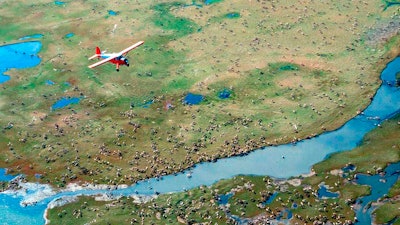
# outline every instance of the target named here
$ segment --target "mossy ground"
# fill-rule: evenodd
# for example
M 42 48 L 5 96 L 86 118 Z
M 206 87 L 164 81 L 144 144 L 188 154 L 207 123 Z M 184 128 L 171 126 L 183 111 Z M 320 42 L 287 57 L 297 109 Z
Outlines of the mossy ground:
M 191 166 L 198 161 L 208 161 L 253 150 L 261 146 L 285 143 L 298 140 L 337 128 L 367 105 L 380 83 L 379 74 L 384 65 L 398 53 L 399 38 L 389 33 L 385 36 L 389 42 L 365 43 L 371 27 L 389 23 L 396 17 L 396 7 L 384 9 L 379 1 L 366 4 L 352 2 L 332 1 L 329 8 L 323 2 L 305 1 L 300 4 L 296 2 L 220 1 L 199 7 L 191 1 L 143 1 L 128 2 L 92 1 L 66 1 L 62 6 L 47 0 L 29 1 L 10 1 L 1 3 L 1 41 L 6 44 L 17 42 L 18 38 L 32 34 L 42 34 L 41 65 L 30 69 L 8 71 L 12 79 L 0 86 L 0 126 L 5 128 L 10 121 L 15 125 L 12 129 L 3 129 L 0 138 L 0 166 L 9 168 L 10 172 L 26 174 L 30 180 L 38 173 L 43 175 L 40 181 L 62 187 L 69 182 L 83 181 L 112 184 L 133 183 L 141 179 L 172 173 Z M 108 64 L 92 70 L 86 67 L 91 63 L 86 59 L 93 54 L 96 45 L 109 52 L 118 51 L 126 46 L 142 39 L 146 43 L 129 54 L 132 66 L 116 73 L 114 65 Z M 83 98 L 80 103 L 56 110 L 49 109 L 57 100 L 66 96 Z M 190 106 L 182 104 L 182 99 L 189 92 L 205 95 L 205 99 L 201 104 Z M 232 90 L 232 98 L 219 99 L 216 94 L 225 89 Z M 241 17 L 235 19 L 225 18 L 226 13 L 239 12 Z M 153 103 L 141 108 L 140 101 L 149 101 Z M 119 12 L 116 16 L 109 15 L 108 10 Z M 47 80 L 54 81 L 54 85 L 45 85 Z M 174 106 L 166 111 L 167 102 Z M 70 32 L 75 36 L 66 38 Z

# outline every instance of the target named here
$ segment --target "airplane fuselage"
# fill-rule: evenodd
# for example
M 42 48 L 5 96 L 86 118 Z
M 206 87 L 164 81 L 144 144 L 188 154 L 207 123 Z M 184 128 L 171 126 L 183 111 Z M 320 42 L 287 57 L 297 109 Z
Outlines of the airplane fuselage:
M 116 65 L 117 72 L 119 70 L 119 66 L 124 65 L 125 65 L 129 67 L 129 62 L 127 58 L 123 56 L 118 56 L 118 57 L 111 59 L 109 62 Z M 110 55 L 108 54 L 103 54 L 102 53 L 101 58 L 107 59 L 106 58 L 110 57 Z

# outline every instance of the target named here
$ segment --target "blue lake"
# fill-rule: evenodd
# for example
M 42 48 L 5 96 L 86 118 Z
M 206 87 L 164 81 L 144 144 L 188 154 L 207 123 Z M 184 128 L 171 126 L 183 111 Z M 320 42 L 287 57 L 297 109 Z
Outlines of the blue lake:
M 10 76 L 3 74 L 8 70 L 12 68 L 22 69 L 31 67 L 35 66 L 39 64 L 41 60 L 36 54 L 37 54 L 43 45 L 39 42 L 27 42 L 2 46 L 0 48 L 0 84 L 5 82 L 9 80 Z
M 198 104 L 203 101 L 204 96 L 197 94 L 189 93 L 185 96 L 184 100 L 184 104 L 194 105 Z
M 395 73 L 400 72 L 400 56 L 388 64 L 381 76 L 384 83 L 377 92 L 372 102 L 362 115 L 357 116 L 335 131 L 325 133 L 309 140 L 301 141 L 294 145 L 290 144 L 262 148 L 252 152 L 245 156 L 221 159 L 214 162 L 198 164 L 189 170 L 173 175 L 164 176 L 160 179 L 153 178 L 141 181 L 131 186 L 114 190 L 92 190 L 62 191 L 56 194 L 50 194 L 43 198 L 39 198 L 37 204 L 33 206 L 21 207 L 20 201 L 25 201 L 36 194 L 42 194 L 43 190 L 34 186 L 26 191 L 24 195 L 0 193 L 0 215 L 7 215 L 3 222 L 10 224 L 44 224 L 43 213 L 48 203 L 65 196 L 90 195 L 105 193 L 113 195 L 130 195 L 134 194 L 151 195 L 158 193 L 178 192 L 203 185 L 210 185 L 222 179 L 227 179 L 240 174 L 265 175 L 281 178 L 287 178 L 310 172 L 310 167 L 335 152 L 351 150 L 360 143 L 365 134 L 375 128 L 382 121 L 393 116 L 400 111 L 400 88 L 385 84 L 395 81 Z M 381 120 L 370 120 L 369 117 L 379 117 Z M 186 176 L 190 173 L 191 177 Z
M 71 98 L 70 97 L 66 98 L 63 98 L 59 100 L 54 104 L 52 106 L 52 110 L 54 110 L 62 108 L 67 106 L 71 104 L 75 104 L 79 103 L 80 99 L 80 98 L 75 97 Z

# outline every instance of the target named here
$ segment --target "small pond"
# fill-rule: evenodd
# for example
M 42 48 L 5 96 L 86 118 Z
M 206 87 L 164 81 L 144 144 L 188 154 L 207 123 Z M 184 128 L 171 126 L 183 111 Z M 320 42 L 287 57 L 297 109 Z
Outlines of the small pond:
M 66 4 L 65 2 L 61 1 L 54 1 L 55 5 L 62 6 Z
M 226 18 L 232 19 L 239 18 L 240 18 L 240 13 L 235 12 L 231 12 L 231 13 L 226 14 Z
M 74 36 L 75 36 L 75 34 L 71 32 L 71 33 L 66 34 L 65 37 L 66 38 L 70 38 Z
M 203 96 L 198 94 L 188 93 L 185 97 L 183 103 L 184 101 L 184 104 L 192 105 L 196 105 L 203 101 L 204 97 Z
M 221 99 L 226 99 L 230 97 L 231 95 L 231 91 L 227 89 L 223 89 L 222 91 L 218 92 L 218 97 Z
M 119 14 L 118 12 L 112 10 L 108 10 L 108 14 L 112 16 L 115 16 Z
M 322 199 L 329 198 L 336 198 L 340 195 L 337 193 L 328 191 L 328 190 L 325 185 L 321 185 L 318 191 L 318 198 Z
M 66 97 L 68 98 L 63 98 L 59 100 L 54 104 L 52 106 L 52 110 L 54 110 L 62 108 L 67 106 L 71 104 L 75 104 L 79 103 L 80 99 L 81 98 L 74 97 L 70 98 L 72 97 Z

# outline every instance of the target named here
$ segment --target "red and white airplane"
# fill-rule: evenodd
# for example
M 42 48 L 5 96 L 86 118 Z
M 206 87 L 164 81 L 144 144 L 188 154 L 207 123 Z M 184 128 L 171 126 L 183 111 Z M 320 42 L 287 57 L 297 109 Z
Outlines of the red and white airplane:
M 119 70 L 120 65 L 125 65 L 129 67 L 129 63 L 127 58 L 125 57 L 128 52 L 136 48 L 144 43 L 144 41 L 140 41 L 136 43 L 118 53 L 114 53 L 106 54 L 101 52 L 99 47 L 96 47 L 96 54 L 90 57 L 89 60 L 96 58 L 100 59 L 104 59 L 100 61 L 89 66 L 87 67 L 91 68 L 94 68 L 107 62 L 111 63 L 116 64 L 116 71 L 120 71 Z

